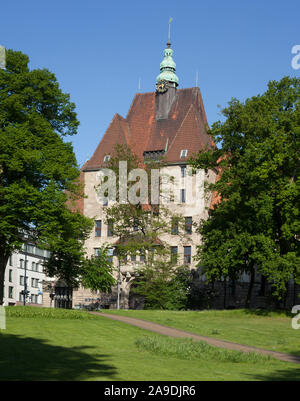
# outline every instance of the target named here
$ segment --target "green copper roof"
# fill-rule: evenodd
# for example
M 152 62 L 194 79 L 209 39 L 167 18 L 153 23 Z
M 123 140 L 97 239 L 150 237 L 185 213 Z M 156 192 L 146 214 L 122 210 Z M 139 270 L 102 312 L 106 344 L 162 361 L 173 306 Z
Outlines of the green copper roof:
M 174 61 L 172 57 L 173 55 L 173 51 L 170 47 L 171 44 L 168 41 L 167 46 L 168 46 L 164 51 L 164 58 L 160 65 L 160 74 L 157 76 L 156 81 L 157 82 L 164 80 L 166 80 L 175 83 L 177 87 L 179 81 L 177 75 L 175 74 L 176 68 L 176 64 Z

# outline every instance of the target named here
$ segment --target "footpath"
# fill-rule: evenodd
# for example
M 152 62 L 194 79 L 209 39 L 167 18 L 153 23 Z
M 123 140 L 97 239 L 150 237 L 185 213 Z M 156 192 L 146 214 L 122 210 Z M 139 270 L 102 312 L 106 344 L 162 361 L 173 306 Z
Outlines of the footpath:
M 288 362 L 296 363 L 300 364 L 300 357 L 273 351 L 263 349 L 251 346 L 247 346 L 227 341 L 217 339 L 209 337 L 199 335 L 159 324 L 153 322 L 147 321 L 140 319 L 98 312 L 89 312 L 92 314 L 97 315 L 125 323 L 147 330 L 158 333 L 160 334 L 177 338 L 191 338 L 197 341 L 203 341 L 213 346 L 224 348 L 232 350 L 236 350 L 248 353 L 253 352 L 259 353 L 265 355 L 269 355 L 272 357 Z

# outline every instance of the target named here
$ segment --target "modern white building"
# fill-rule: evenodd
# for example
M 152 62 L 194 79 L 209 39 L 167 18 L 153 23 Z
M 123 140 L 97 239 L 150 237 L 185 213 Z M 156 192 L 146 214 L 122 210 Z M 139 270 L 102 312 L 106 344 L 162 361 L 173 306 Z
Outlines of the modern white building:
M 26 305 L 30 305 L 43 306 L 43 283 L 46 278 L 44 271 L 43 265 L 45 261 L 49 256 L 49 252 L 45 250 L 40 249 L 33 244 L 28 243 L 23 245 L 22 249 L 18 252 L 13 253 L 8 262 L 5 274 L 4 289 L 4 306 L 24 305 L 24 291 L 27 291 L 27 295 L 25 298 Z

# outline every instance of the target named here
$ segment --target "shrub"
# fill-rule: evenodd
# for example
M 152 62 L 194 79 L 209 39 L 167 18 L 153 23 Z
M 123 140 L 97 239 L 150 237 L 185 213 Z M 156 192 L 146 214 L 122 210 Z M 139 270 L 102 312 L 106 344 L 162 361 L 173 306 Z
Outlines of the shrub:
M 33 318 L 58 319 L 94 319 L 98 317 L 96 317 L 90 314 L 85 311 L 81 311 L 64 309 L 50 308 L 44 308 L 25 306 L 16 306 L 12 307 L 5 307 L 7 317 L 22 318 Z
M 139 351 L 146 351 L 160 355 L 182 359 L 189 360 L 213 360 L 223 362 L 248 363 L 268 362 L 273 359 L 267 355 L 263 355 L 253 352 L 246 353 L 241 351 L 223 349 L 218 347 L 214 347 L 202 341 L 195 341 L 188 338 L 180 339 L 164 337 L 153 337 L 145 336 L 147 337 L 138 338 L 135 343 Z

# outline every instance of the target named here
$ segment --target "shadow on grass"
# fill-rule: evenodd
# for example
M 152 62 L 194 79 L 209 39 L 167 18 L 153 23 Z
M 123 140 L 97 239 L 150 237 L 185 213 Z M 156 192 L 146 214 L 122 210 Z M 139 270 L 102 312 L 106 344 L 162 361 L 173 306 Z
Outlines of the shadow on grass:
M 27 381 L 44 380 L 56 381 L 63 380 L 77 380 L 77 381 L 96 378 L 100 380 L 113 379 L 117 371 L 115 367 L 107 363 L 107 355 L 95 354 L 91 355 L 91 350 L 95 347 L 78 347 L 68 348 L 52 345 L 41 339 L 0 333 L 0 381 L 7 380 L 23 380 Z
M 244 313 L 249 315 L 264 316 L 272 316 L 276 317 L 276 315 L 284 317 L 292 317 L 292 315 L 290 311 L 284 310 L 265 309 L 264 309 L 263 308 L 259 309 L 243 309 Z
M 262 381 L 300 381 L 300 368 L 295 368 L 297 369 L 282 369 L 267 373 L 268 374 L 261 374 L 251 375 L 251 379 Z

